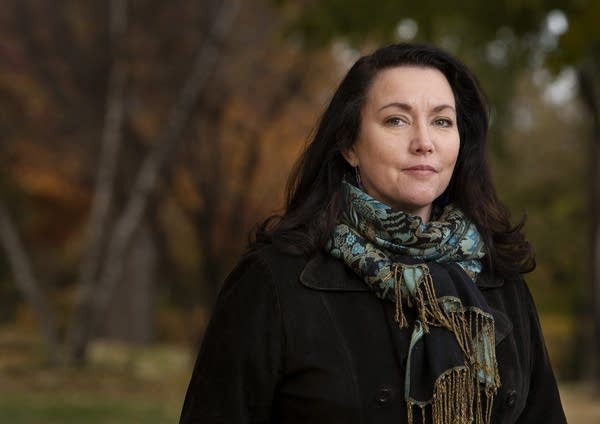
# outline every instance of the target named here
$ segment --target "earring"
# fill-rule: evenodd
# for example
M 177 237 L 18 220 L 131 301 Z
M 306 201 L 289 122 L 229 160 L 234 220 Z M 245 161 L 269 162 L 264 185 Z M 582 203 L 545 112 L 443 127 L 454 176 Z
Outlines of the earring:
M 363 189 L 362 183 L 360 175 L 359 167 L 357 166 L 355 167 L 354 168 L 355 172 L 355 176 L 358 188 Z

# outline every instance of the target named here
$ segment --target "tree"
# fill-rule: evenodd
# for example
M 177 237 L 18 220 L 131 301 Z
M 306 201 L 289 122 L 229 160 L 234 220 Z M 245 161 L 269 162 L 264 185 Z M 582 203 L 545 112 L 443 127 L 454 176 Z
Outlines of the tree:
M 589 289 L 590 297 L 586 306 L 587 312 L 587 320 L 590 324 L 587 348 L 587 374 L 600 391 L 600 246 L 600 194 L 598 178 L 600 174 L 599 170 L 600 152 L 600 106 L 599 102 L 600 92 L 595 76 L 600 70 L 600 66 L 589 66 L 581 65 L 578 70 L 578 80 L 581 97 L 589 113 L 591 120 L 591 133 L 588 156 L 588 201 L 590 218 L 589 219 L 589 255 L 588 259 L 589 269 Z

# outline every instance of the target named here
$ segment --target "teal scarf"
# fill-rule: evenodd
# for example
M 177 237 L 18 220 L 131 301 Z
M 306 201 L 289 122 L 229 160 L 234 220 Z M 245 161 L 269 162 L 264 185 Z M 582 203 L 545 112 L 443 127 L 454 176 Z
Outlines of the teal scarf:
M 395 302 L 395 319 L 401 328 L 410 326 L 404 308 L 413 310 L 412 333 L 406 368 L 405 391 L 409 422 L 413 422 L 413 408 L 420 407 L 423 423 L 429 413 L 434 424 L 451 423 L 456 424 L 489 423 L 493 398 L 500 384 L 495 355 L 494 319 L 485 300 L 474 282 L 481 271 L 481 259 L 485 253 L 485 247 L 475 225 L 469 221 L 459 209 L 450 205 L 446 206 L 437 219 L 425 224 L 420 218 L 386 206 L 344 180 L 341 191 L 344 208 L 327 247 L 331 255 L 341 260 L 363 279 L 377 297 Z

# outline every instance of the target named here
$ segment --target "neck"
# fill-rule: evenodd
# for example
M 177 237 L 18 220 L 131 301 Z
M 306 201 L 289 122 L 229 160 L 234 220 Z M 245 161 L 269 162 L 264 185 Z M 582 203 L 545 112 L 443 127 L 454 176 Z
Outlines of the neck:
M 432 206 L 430 203 L 429 205 L 415 208 L 407 207 L 401 205 L 395 206 L 395 208 L 408 214 L 421 218 L 423 223 L 428 223 L 430 219 L 432 210 Z

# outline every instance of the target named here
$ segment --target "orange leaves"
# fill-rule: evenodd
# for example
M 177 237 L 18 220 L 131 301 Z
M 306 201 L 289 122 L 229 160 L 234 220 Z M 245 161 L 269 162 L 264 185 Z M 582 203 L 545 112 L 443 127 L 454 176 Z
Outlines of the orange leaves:
M 21 189 L 29 195 L 42 198 L 60 203 L 67 203 L 74 207 L 80 208 L 87 201 L 88 193 L 79 183 L 80 179 L 81 163 L 70 151 L 59 151 L 25 140 L 19 140 L 12 143 L 10 155 L 12 159 L 8 166 L 10 176 Z

